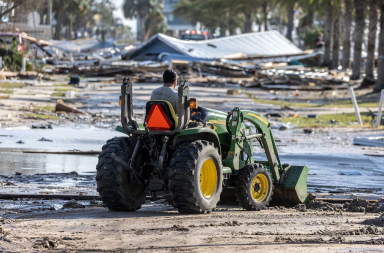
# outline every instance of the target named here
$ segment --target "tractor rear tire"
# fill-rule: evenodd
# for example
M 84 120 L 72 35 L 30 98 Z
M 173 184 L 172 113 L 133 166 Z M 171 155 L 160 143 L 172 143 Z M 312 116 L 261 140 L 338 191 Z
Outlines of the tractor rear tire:
M 116 137 L 107 141 L 107 143 L 103 146 L 102 151 L 99 155 L 99 161 L 97 165 L 97 174 L 96 178 L 97 184 L 97 189 L 105 206 L 114 211 L 134 211 L 141 208 L 141 206 L 146 200 L 146 188 L 139 184 L 130 184 L 130 171 L 115 160 L 121 160 L 127 163 L 131 158 L 134 148 L 131 141 L 128 137 Z M 142 164 L 140 155 L 136 155 L 134 168 L 136 168 Z
M 254 211 L 263 209 L 267 207 L 272 198 L 273 190 L 273 182 L 270 174 L 264 166 L 260 164 L 249 164 L 243 167 L 239 172 L 236 190 L 237 197 L 239 202 L 239 205 L 245 209 L 250 211 Z
M 173 155 L 170 166 L 170 179 L 169 184 L 173 203 L 180 213 L 210 213 L 216 206 L 220 199 L 220 195 L 222 191 L 222 184 L 223 178 L 221 157 L 217 149 L 213 144 L 206 141 L 194 141 L 196 142 L 183 143 L 179 145 Z

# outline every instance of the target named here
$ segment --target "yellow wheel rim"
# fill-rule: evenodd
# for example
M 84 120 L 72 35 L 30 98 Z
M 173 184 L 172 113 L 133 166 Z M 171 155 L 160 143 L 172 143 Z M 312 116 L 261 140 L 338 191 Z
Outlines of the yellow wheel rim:
M 130 193 L 131 191 L 131 194 L 135 195 L 139 194 L 142 190 L 142 186 L 135 184 L 131 184 L 128 186 Z
M 200 189 L 202 193 L 205 198 L 211 198 L 215 192 L 216 191 L 218 179 L 216 166 L 213 160 L 211 159 L 207 159 L 203 164 L 203 165 L 200 172 Z
M 268 178 L 263 174 L 259 174 L 255 176 L 252 182 L 251 189 L 252 196 L 255 201 L 257 202 L 261 202 L 265 200 L 268 194 L 269 189 L 269 185 Z

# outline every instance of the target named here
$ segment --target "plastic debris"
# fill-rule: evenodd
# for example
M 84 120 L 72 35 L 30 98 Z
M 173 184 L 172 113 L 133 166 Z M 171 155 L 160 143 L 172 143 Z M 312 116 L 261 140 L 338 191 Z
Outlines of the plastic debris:
M 39 140 L 38 141 L 52 142 L 54 141 L 47 139 L 43 137 Z

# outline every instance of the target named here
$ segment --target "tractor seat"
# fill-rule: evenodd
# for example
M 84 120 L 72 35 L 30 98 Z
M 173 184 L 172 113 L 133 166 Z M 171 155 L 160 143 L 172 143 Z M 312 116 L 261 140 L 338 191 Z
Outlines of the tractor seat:
M 147 102 L 146 107 L 146 114 L 144 122 L 146 122 L 148 130 L 161 131 L 171 131 L 175 129 L 178 125 L 178 118 L 175 112 L 173 107 L 170 102 L 163 100 L 153 100 Z

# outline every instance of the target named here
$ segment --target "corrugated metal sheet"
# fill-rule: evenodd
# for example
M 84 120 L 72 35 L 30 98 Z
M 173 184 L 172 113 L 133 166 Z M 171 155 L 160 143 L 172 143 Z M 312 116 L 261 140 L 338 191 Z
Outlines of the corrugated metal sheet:
M 159 40 L 171 47 L 182 54 L 193 57 L 210 59 L 215 58 L 220 58 L 241 53 L 247 56 L 276 56 L 301 54 L 304 52 L 296 46 L 277 31 L 265 31 L 267 32 L 250 33 L 225 37 L 221 38 L 203 41 L 185 41 L 162 34 L 158 34 L 149 39 L 139 50 L 145 50 L 145 48 L 151 45 L 155 40 Z

